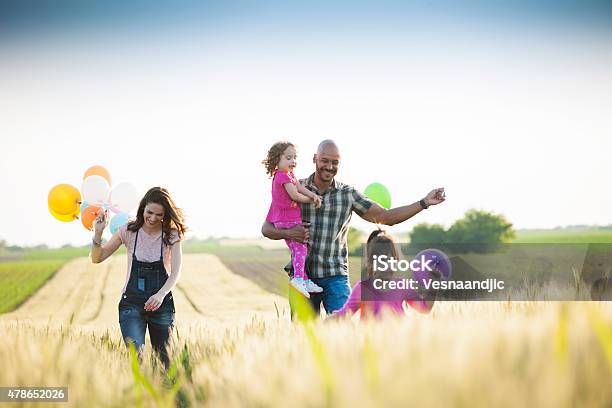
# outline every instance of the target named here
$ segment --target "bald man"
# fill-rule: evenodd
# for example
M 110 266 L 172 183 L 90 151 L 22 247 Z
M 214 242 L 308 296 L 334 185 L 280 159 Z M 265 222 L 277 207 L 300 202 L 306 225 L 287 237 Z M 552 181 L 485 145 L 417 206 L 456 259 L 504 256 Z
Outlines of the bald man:
M 324 140 L 319 145 L 316 153 L 313 157 L 315 172 L 306 179 L 300 180 L 302 185 L 322 197 L 322 206 L 316 211 L 313 204 L 301 204 L 303 225 L 288 229 L 278 229 L 268 222 L 264 222 L 261 233 L 270 240 L 286 239 L 307 242 L 309 246 L 306 264 L 309 278 L 323 289 L 323 293 L 311 293 L 309 299 L 316 313 L 320 313 L 321 302 L 327 314 L 342 308 L 351 293 L 348 277 L 348 248 L 347 239 L 350 220 L 353 212 L 369 222 L 391 226 L 407 220 L 430 206 L 439 204 L 445 200 L 444 188 L 434 189 L 422 199 L 412 204 L 387 210 L 369 199 L 351 186 L 337 181 L 335 177 L 340 166 L 341 158 L 337 145 L 331 140 Z M 292 299 L 295 291 L 290 291 L 290 307 L 294 310 Z M 291 262 L 285 269 L 290 272 Z

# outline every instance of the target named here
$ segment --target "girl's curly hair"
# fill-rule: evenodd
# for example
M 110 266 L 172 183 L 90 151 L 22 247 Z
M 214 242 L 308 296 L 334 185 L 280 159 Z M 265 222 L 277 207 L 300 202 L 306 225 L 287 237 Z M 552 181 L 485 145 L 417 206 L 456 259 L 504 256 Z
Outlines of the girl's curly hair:
M 295 145 L 293 143 L 285 141 L 275 143 L 268 151 L 267 156 L 262 162 L 266 169 L 266 172 L 271 178 L 274 174 L 277 166 L 280 161 L 281 156 L 284 151 L 290 146 L 295 148 Z

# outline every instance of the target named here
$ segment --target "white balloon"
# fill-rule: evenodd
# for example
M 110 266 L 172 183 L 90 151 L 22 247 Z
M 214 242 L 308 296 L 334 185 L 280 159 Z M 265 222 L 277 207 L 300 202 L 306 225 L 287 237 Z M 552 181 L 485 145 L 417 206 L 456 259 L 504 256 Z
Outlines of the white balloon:
M 96 204 L 101 204 L 106 202 L 110 191 L 110 187 L 106 179 L 101 176 L 97 175 L 92 175 L 84 179 L 81 190 L 82 195 L 82 199 L 93 205 Z
M 134 208 L 139 204 L 139 200 L 138 193 L 135 186 L 132 183 L 124 182 L 119 184 L 113 188 L 110 194 L 109 200 L 111 205 L 116 208 L 122 212 L 128 212 Z

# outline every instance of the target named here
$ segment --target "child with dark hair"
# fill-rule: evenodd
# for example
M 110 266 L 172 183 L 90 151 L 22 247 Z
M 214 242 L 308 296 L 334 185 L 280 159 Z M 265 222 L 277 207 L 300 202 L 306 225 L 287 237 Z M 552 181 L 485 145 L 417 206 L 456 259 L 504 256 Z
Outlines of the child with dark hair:
M 300 204 L 314 204 L 316 209 L 321 206 L 321 198 L 300 184 L 293 173 L 297 163 L 297 154 L 295 146 L 289 142 L 277 142 L 269 150 L 266 158 L 262 163 L 266 168 L 267 174 L 272 177 L 272 202 L 266 220 L 279 229 L 289 229 L 302 223 Z M 306 297 L 310 297 L 309 292 L 317 293 L 321 292 L 322 288 L 309 279 L 304 268 L 307 254 L 307 244 L 296 241 L 284 240 L 292 253 L 293 276 L 289 283 Z
M 373 280 L 379 278 L 387 280 L 393 279 L 393 272 L 389 270 L 382 272 L 376 271 L 373 266 L 373 260 L 375 256 L 379 257 L 385 255 L 390 258 L 399 259 L 397 247 L 393 239 L 386 231 L 378 229 L 371 233 L 366 244 L 367 273 L 368 279 L 355 284 L 347 301 L 341 309 L 331 315 L 332 318 L 355 314 L 359 309 L 361 318 L 371 317 L 380 318 L 385 311 L 398 315 L 404 315 L 404 302 L 420 313 L 429 313 L 435 302 L 426 300 L 415 290 L 409 289 L 386 292 L 376 290 L 372 284 Z

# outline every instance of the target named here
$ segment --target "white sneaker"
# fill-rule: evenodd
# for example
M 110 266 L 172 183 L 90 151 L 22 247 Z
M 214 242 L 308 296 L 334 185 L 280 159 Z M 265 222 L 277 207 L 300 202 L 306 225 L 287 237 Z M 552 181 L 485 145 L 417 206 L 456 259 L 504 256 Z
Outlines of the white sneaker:
M 308 292 L 316 293 L 320 293 L 323 292 L 323 288 L 314 283 L 312 280 L 308 279 L 303 282 L 305 282 L 305 286 Z
M 299 292 L 305 296 L 306 298 L 310 298 L 305 282 L 303 278 L 294 278 L 290 280 L 290 284 Z

